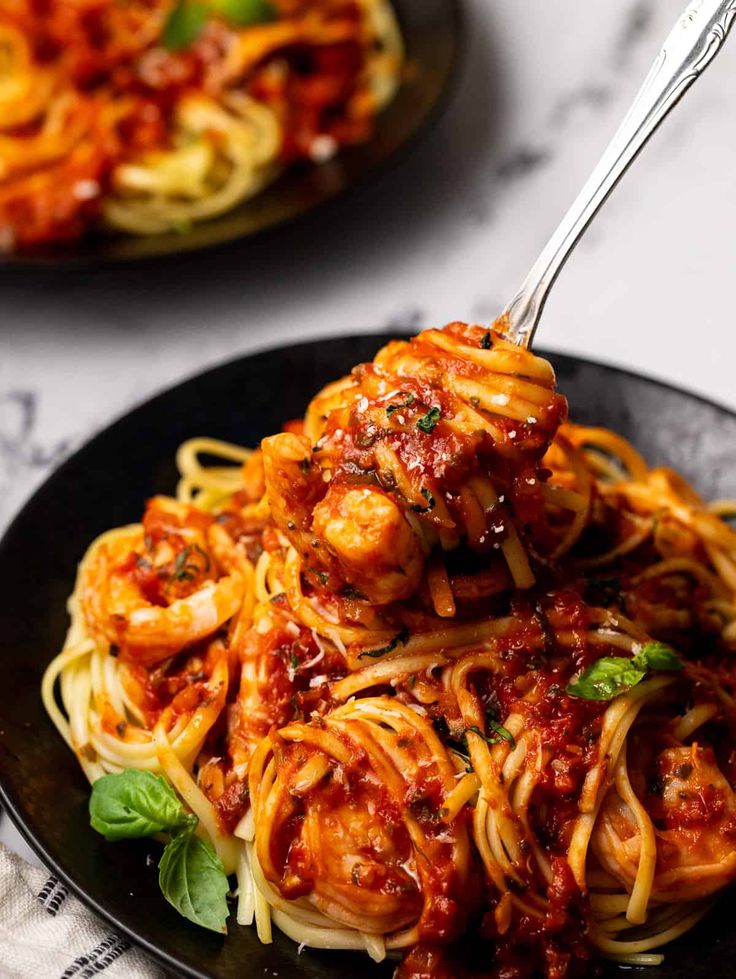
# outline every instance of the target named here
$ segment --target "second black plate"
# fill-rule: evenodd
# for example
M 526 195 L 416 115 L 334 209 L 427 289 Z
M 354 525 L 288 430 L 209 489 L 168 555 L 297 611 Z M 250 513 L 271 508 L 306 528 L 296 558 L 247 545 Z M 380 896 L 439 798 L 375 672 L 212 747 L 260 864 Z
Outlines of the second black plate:
M 91 236 L 78 242 L 3 257 L 1 263 L 11 267 L 126 262 L 178 254 L 213 247 L 273 229 L 308 213 L 318 206 L 346 193 L 376 174 L 411 148 L 417 138 L 437 115 L 449 87 L 459 56 L 461 40 L 460 0 L 391 0 L 400 22 L 410 70 L 395 99 L 378 118 L 374 135 L 368 143 L 343 149 L 333 160 L 318 166 L 302 166 L 289 170 L 261 193 L 227 213 L 196 225 L 187 232 L 140 237 L 118 233 Z

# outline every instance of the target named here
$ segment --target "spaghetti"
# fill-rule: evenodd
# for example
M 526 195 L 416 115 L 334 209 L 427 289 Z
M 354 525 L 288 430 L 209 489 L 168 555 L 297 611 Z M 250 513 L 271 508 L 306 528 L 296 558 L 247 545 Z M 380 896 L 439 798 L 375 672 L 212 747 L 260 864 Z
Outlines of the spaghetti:
M 324 161 L 344 146 L 369 139 L 376 115 L 396 94 L 402 67 L 402 40 L 388 0 L 129 0 L 4 0 L 0 10 L 0 246 L 6 250 L 74 238 L 99 223 L 137 235 L 185 230 L 191 224 L 225 212 L 255 194 L 288 165 L 299 160 Z
M 306 947 L 363 950 L 377 961 L 401 954 L 400 977 L 545 974 L 556 979 L 586 972 L 596 955 L 629 965 L 660 963 L 660 949 L 701 919 L 717 892 L 736 879 L 735 708 L 736 534 L 723 519 L 736 512 L 733 500 L 709 506 L 674 471 L 649 467 L 632 446 L 610 431 L 571 424 L 549 364 L 480 327 L 456 323 L 389 346 L 314 398 L 304 417 L 251 451 L 200 437 L 181 446 L 178 497 L 150 499 L 141 524 L 102 534 L 84 556 L 70 604 L 71 628 L 64 649 L 49 666 L 42 685 L 47 710 L 91 781 L 132 769 L 162 774 L 175 789 L 229 874 L 237 875 L 237 919 L 270 943 L 273 925 Z

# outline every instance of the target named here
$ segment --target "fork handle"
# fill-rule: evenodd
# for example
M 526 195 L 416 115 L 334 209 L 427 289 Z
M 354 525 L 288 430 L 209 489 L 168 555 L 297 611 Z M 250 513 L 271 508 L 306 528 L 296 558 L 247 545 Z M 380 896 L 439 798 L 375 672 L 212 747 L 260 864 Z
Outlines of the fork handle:
M 603 203 L 654 131 L 719 51 L 736 15 L 736 0 L 694 0 L 680 17 L 668 37 L 626 116 L 586 183 L 532 267 L 521 288 L 503 312 L 497 326 L 505 337 L 525 348 L 530 345 L 549 292 L 568 256 Z

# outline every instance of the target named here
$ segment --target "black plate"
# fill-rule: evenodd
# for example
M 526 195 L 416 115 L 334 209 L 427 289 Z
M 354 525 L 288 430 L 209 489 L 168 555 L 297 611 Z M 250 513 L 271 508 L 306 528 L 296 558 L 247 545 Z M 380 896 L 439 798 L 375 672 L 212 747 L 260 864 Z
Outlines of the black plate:
M 390 976 L 390 966 L 377 967 L 355 954 L 304 951 L 300 957 L 294 944 L 277 933 L 273 946 L 261 946 L 253 930 L 232 925 L 226 941 L 186 922 L 164 901 L 158 890 L 155 866 L 146 867 L 145 855 L 158 849 L 149 842 L 108 844 L 89 828 L 86 812 L 89 788 L 76 762 L 46 716 L 38 692 L 43 669 L 62 644 L 67 624 L 65 601 L 72 587 L 76 563 L 93 537 L 108 528 L 140 519 L 144 499 L 157 492 L 173 492 L 176 476 L 173 461 L 176 448 L 187 437 L 204 434 L 252 445 L 287 419 L 299 415 L 320 386 L 346 372 L 354 363 L 371 358 L 385 338 L 374 335 L 307 343 L 245 357 L 191 379 L 135 409 L 76 453 L 42 486 L 10 528 L 0 546 L 0 663 L 0 783 L 6 809 L 42 860 L 70 884 L 85 902 L 169 966 L 187 976 L 241 979 L 243 975 L 370 979 Z M 736 415 L 686 393 L 622 371 L 566 357 L 553 357 L 561 390 L 569 397 L 572 417 L 582 422 L 608 425 L 631 439 L 651 461 L 675 466 L 709 496 L 736 495 Z M 736 974 L 736 930 L 728 912 L 729 898 L 696 930 L 673 946 L 662 969 L 646 970 L 647 979 L 703 979 Z
M 461 42 L 460 0 L 390 0 L 399 18 L 411 71 L 394 100 L 378 118 L 373 138 L 366 144 L 345 148 L 332 160 L 319 166 L 303 165 L 290 169 L 261 193 L 227 213 L 196 225 L 184 234 L 174 233 L 142 237 L 118 233 L 94 234 L 80 241 L 58 246 L 40 247 L 0 259 L 0 265 L 21 266 L 126 262 L 172 255 L 208 248 L 264 232 L 303 216 L 319 205 L 343 195 L 379 173 L 390 163 L 397 162 L 415 143 L 418 137 L 438 115 L 445 102 L 459 57 Z

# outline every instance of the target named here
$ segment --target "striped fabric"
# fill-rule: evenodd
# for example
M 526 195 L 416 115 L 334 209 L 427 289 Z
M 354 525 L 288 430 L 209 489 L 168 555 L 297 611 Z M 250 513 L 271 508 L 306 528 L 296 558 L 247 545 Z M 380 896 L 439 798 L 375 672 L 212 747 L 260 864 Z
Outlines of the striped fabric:
M 35 868 L 0 844 L 0 979 L 89 979 L 101 975 L 105 979 L 164 979 L 165 973 L 127 940 L 86 909 L 56 876 Z

